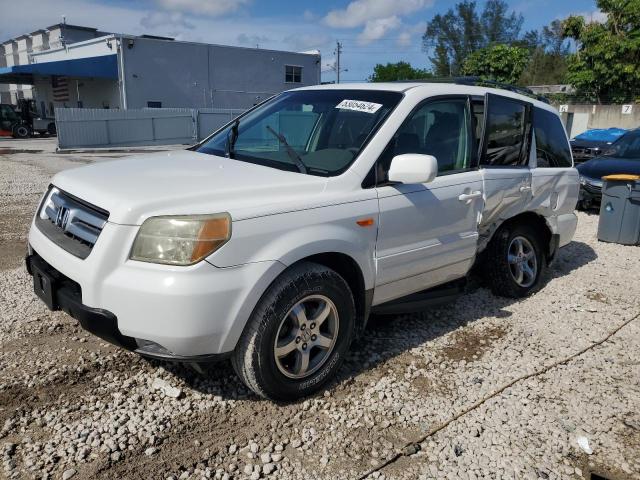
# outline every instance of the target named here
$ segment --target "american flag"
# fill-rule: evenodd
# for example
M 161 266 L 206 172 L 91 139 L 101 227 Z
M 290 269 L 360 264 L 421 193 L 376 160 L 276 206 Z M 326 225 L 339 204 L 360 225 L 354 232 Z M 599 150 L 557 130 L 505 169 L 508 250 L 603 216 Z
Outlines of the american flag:
M 64 76 L 52 76 L 52 82 L 53 100 L 59 102 L 69 101 L 68 79 Z

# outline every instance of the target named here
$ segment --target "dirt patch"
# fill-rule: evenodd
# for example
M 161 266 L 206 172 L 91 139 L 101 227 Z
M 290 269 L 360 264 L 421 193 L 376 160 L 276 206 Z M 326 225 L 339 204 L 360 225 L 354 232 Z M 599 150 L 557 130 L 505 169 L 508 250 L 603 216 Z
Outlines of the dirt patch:
M 0 241 L 0 271 L 17 268 L 23 264 L 27 249 L 25 240 L 10 240 L 8 241 Z
M 500 339 L 505 336 L 508 330 L 506 326 L 501 325 L 486 328 L 481 330 L 475 329 L 465 329 L 454 332 L 452 338 L 452 342 L 441 350 L 440 354 L 446 359 L 455 362 L 459 362 L 463 360 L 467 362 L 475 361 L 481 358 L 485 351 L 491 347 L 492 343 Z
M 588 299 L 602 303 L 609 304 L 609 300 L 607 296 L 600 292 L 589 292 L 584 295 L 588 298 Z
M 0 149 L 0 155 L 24 154 L 31 154 L 40 153 L 44 151 L 42 150 L 30 149 L 13 149 L 3 148 L 5 149 Z

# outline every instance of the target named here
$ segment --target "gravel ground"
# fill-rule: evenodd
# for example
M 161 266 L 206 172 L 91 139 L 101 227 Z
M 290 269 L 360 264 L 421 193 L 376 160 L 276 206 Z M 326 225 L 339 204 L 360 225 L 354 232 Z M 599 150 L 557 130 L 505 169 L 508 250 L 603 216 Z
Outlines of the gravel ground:
M 53 140 L 0 141 L 0 478 L 247 478 L 324 479 L 346 478 L 410 479 L 421 478 L 589 478 L 591 471 L 610 479 L 640 478 L 640 248 L 600 243 L 596 240 L 597 216 L 580 213 L 575 241 L 562 250 L 541 292 L 521 302 L 498 298 L 473 280 L 470 292 L 455 303 L 419 314 L 373 320 L 364 337 L 355 345 L 339 377 L 323 394 L 293 404 L 279 405 L 254 397 L 237 379 L 227 362 L 215 365 L 204 375 L 176 365 L 143 360 L 84 333 L 66 314 L 49 312 L 31 293 L 30 279 L 21 265 L 29 219 L 53 172 L 112 157 L 118 153 L 55 155 Z

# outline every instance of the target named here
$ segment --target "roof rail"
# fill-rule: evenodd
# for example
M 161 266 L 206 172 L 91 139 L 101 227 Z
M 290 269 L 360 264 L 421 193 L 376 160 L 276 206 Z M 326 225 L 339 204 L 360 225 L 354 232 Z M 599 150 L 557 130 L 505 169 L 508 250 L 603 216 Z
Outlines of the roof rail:
M 501 89 L 528 96 L 548 104 L 550 103 L 548 99 L 542 95 L 538 95 L 528 88 L 499 82 L 491 80 L 482 79 L 481 77 L 473 76 L 464 76 L 460 77 L 438 77 L 410 80 L 401 80 L 396 82 L 401 83 L 451 83 L 460 85 L 479 86 L 491 87 L 494 88 Z

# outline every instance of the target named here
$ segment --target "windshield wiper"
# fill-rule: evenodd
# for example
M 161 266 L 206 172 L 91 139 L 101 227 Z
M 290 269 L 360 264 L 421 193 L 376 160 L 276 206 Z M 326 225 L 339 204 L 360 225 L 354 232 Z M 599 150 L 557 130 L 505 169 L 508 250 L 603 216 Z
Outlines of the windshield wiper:
M 274 130 L 271 126 L 267 125 L 266 127 L 268 131 L 274 135 L 279 141 L 279 142 L 285 146 L 288 155 L 294 163 L 299 169 L 300 173 L 307 174 L 307 168 L 297 153 L 288 143 L 284 135 L 279 133 Z
M 230 130 L 227 135 L 226 150 L 225 154 L 229 158 L 234 159 L 235 155 L 235 146 L 238 136 L 238 129 L 240 121 L 238 117 L 234 122 Z

